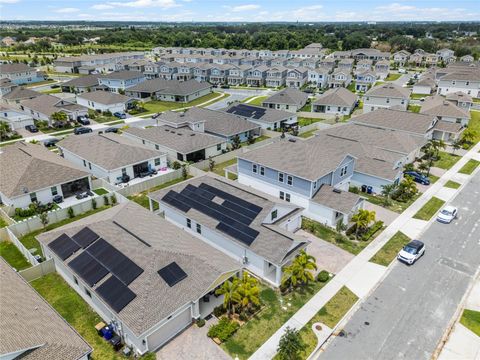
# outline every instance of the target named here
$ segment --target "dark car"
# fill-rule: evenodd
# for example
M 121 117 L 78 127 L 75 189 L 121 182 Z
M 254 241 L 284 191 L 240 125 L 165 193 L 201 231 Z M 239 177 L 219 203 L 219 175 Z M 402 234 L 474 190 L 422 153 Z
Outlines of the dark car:
M 127 117 L 125 113 L 117 112 L 116 111 L 113 115 L 118 118 L 121 119 L 126 119 L 126 117 Z
M 427 177 L 415 171 L 408 171 L 404 173 L 404 176 L 408 176 L 412 177 L 415 182 L 425 185 L 430 185 L 430 179 Z
M 156 113 L 152 115 L 151 118 L 154 119 L 158 118 L 161 114 L 162 113 Z
M 50 138 L 46 140 L 43 143 L 45 147 L 51 147 L 57 145 L 55 144 L 61 140 L 57 138 Z
M 84 116 L 80 116 L 77 118 L 77 122 L 83 125 L 90 125 L 90 123 L 89 119 L 88 119 Z
M 91 128 L 83 127 L 79 127 L 74 129 L 74 134 L 77 135 L 88 133 L 92 132 L 92 130 Z
M 110 127 L 106 129 L 103 131 L 106 133 L 116 133 L 118 132 L 118 128 L 112 127 Z
M 53 200 L 54 203 L 58 204 L 63 202 L 63 197 L 60 195 L 55 195 L 52 200 Z
M 35 133 L 39 131 L 37 127 L 34 125 L 27 125 L 26 124 L 25 129 L 28 131 L 32 133 Z

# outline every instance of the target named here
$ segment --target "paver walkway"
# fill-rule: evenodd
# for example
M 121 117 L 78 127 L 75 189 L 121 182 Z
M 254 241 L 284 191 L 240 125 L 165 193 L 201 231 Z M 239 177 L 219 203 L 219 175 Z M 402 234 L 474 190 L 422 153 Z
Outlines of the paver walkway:
M 253 354 L 250 359 L 260 360 L 271 359 L 275 356 L 277 347 L 280 339 L 287 327 L 298 329 L 302 328 L 343 286 L 347 286 L 361 299 L 370 293 L 386 273 L 388 268 L 368 262 L 369 260 L 396 232 L 401 231 L 412 237 L 418 237 L 429 222 L 413 219 L 412 218 L 421 207 L 433 196 L 440 192 L 446 182 L 452 178 L 458 179 L 457 173 L 466 162 L 472 158 L 480 160 L 480 142 L 474 147 L 449 170 L 418 199 L 389 225 L 382 233 L 346 266 L 323 288 L 316 294 Z M 466 176 L 465 180 L 471 178 Z

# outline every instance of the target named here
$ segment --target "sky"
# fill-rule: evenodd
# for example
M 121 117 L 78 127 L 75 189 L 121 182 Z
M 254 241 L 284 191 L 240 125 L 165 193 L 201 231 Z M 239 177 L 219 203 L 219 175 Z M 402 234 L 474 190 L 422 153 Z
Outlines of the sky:
M 206 21 L 258 22 L 289 21 L 293 22 L 338 21 L 418 21 L 422 20 L 437 21 L 473 20 L 480 21 L 480 0 L 419 0 L 413 1 L 401 0 L 256 0 L 96 0 L 0 0 L 0 20 L 105 20 L 128 21 Z

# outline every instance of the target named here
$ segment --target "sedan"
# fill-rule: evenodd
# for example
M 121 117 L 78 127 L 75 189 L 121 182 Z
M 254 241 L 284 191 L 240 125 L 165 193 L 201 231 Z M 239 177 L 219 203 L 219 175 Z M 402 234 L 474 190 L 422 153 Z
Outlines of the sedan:
M 77 120 L 78 123 L 84 125 L 90 125 L 90 123 L 89 119 L 88 119 L 84 116 L 79 116 Z
M 118 132 L 118 128 L 112 127 L 110 127 L 106 129 L 103 131 L 106 133 L 116 133 Z
M 408 171 L 404 173 L 404 176 L 408 176 L 412 177 L 414 181 L 423 185 L 430 185 L 430 179 L 427 177 L 418 172 L 414 171 Z
M 45 147 L 52 147 L 56 145 L 56 143 L 60 141 L 58 138 L 48 138 L 50 139 L 46 139 L 43 143 Z
M 119 112 L 115 112 L 113 115 L 118 118 L 121 119 L 126 119 L 126 114 L 124 113 Z
M 414 264 L 419 258 L 425 254 L 425 244 L 418 240 L 413 240 L 405 246 L 403 248 L 399 253 L 397 257 L 398 260 L 406 263 L 410 265 Z
M 92 132 L 92 129 L 87 127 L 79 127 L 74 129 L 74 134 L 77 135 L 88 133 Z
M 448 224 L 452 222 L 457 216 L 458 214 L 458 209 L 455 207 L 451 206 L 447 206 L 441 210 L 438 214 L 437 217 L 437 221 L 443 223 Z
M 38 128 L 34 125 L 27 125 L 26 124 L 25 129 L 28 131 L 32 133 L 34 133 L 38 132 Z

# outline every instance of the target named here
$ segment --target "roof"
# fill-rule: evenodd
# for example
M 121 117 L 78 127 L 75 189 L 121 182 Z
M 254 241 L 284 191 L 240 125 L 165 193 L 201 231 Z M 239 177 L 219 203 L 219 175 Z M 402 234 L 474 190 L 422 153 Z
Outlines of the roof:
M 132 100 L 127 96 L 108 91 L 92 91 L 94 92 L 89 92 L 78 94 L 77 98 L 79 97 L 87 100 L 96 102 L 104 105 L 117 104 L 121 103 L 124 104 Z
M 212 88 L 212 85 L 206 82 L 199 82 L 195 80 L 188 80 L 183 82 L 175 80 L 167 80 L 156 78 L 158 79 L 147 80 L 141 83 L 131 87 L 126 91 L 131 92 L 146 92 L 150 93 L 159 92 L 164 94 L 181 95 L 187 95 L 206 89 Z
M 72 79 L 68 81 L 61 84 L 62 87 L 93 87 L 97 85 L 98 85 L 98 79 L 103 77 L 103 75 L 99 74 L 90 74 L 92 75 L 80 76 Z
M 419 79 L 419 81 L 413 86 L 427 86 L 431 88 L 431 89 L 435 88 L 436 84 L 435 79 L 431 76 L 425 76 Z
M 447 95 L 446 94 L 446 99 L 451 101 L 462 102 L 468 102 L 472 103 L 473 101 L 472 97 L 461 91 L 456 91 L 458 92 L 451 93 Z
M 92 352 L 92 348 L 25 280 L 0 257 L 0 339 L 0 356 L 31 349 L 19 357 L 26 360 L 48 359 L 55 360 L 76 360 Z
M 88 176 L 88 173 L 76 167 L 58 155 L 37 144 L 33 144 L 22 142 L 18 142 L 14 144 L 2 147 L 0 151 L 0 168 L 10 170 L 0 172 L 0 192 L 10 198 L 16 197 L 21 195 L 64 183 Z
M 36 69 L 22 63 L 13 63 L 9 64 L 7 63 L 5 64 L 0 64 L 0 74 L 16 73 L 21 72 L 32 71 L 36 71 Z
M 433 125 L 435 116 L 398 110 L 381 108 L 374 111 L 370 112 L 351 118 L 350 122 L 374 127 L 404 131 L 424 135 Z
M 274 123 L 288 119 L 295 115 L 289 112 L 281 110 L 266 108 L 260 106 L 256 106 L 249 104 L 234 102 L 225 109 L 226 112 L 240 116 L 254 121 L 258 121 L 270 123 Z
M 23 101 L 22 104 L 25 108 L 33 110 L 50 117 L 53 113 L 58 112 L 63 110 L 68 111 L 72 111 L 82 109 L 86 110 L 87 108 L 81 105 L 66 101 L 54 96 L 47 94 L 42 94 L 34 98 Z
M 480 81 L 480 71 L 477 69 L 471 69 L 471 71 L 465 71 L 461 70 L 449 73 L 445 75 L 440 78 L 440 81 L 447 80 L 457 80 L 476 81 Z
M 434 125 L 434 130 L 456 134 L 460 133 L 464 128 L 462 124 L 460 123 L 455 123 L 448 121 L 440 120 Z
M 144 271 L 127 286 L 137 296 L 118 312 L 106 304 L 133 333 L 138 336 L 155 326 L 186 304 L 196 301 L 215 285 L 221 275 L 240 270 L 238 262 L 155 214 L 130 201 L 113 207 L 56 229 L 36 236 L 42 244 L 47 245 L 62 234 L 73 235 L 87 226 L 108 243 L 132 261 Z M 188 276 L 171 287 L 159 276 L 158 271 L 172 262 L 176 262 Z M 64 265 L 83 251 L 79 251 L 65 260 Z M 95 291 L 104 282 L 101 280 L 91 288 Z M 61 262 L 60 258 L 54 259 Z
M 81 136 L 69 136 L 57 143 L 57 146 L 67 150 L 90 162 L 95 164 L 106 170 L 112 170 L 131 165 L 164 155 L 163 153 L 149 148 L 119 135 L 110 133 L 100 134 L 95 134 L 85 134 Z
M 369 91 L 366 92 L 365 97 L 371 96 L 378 97 L 382 97 L 399 98 L 408 99 L 410 95 L 410 89 L 402 87 L 392 83 L 387 83 L 372 87 Z
M 193 131 L 185 127 L 177 129 L 164 125 L 145 129 L 139 128 L 131 128 L 124 130 L 124 132 L 138 138 L 147 140 L 167 148 L 183 154 L 187 154 L 219 144 L 223 143 L 226 141 L 219 137 L 203 133 Z
M 23 87 L 15 87 L 8 93 L 3 95 L 3 99 L 12 100 L 16 100 L 29 99 L 37 97 L 43 94 L 40 93 Z
M 252 244 L 248 245 L 225 233 L 221 232 L 223 236 L 244 247 L 248 247 L 253 252 L 265 258 L 269 261 L 278 265 L 282 264 L 290 249 L 302 243 L 307 244 L 304 239 L 300 240 L 292 233 L 285 234 L 280 232 L 280 228 L 269 221 L 271 212 L 279 206 L 286 210 L 289 215 L 299 208 L 298 207 L 273 198 L 263 193 L 256 191 L 249 187 L 224 179 L 208 175 L 204 175 L 158 191 L 149 194 L 149 196 L 156 201 L 161 202 L 165 195 L 171 191 L 180 192 L 188 185 L 198 187 L 202 184 L 206 184 L 214 188 L 241 199 L 261 208 L 261 210 L 247 227 L 259 232 Z M 185 215 L 197 222 L 215 231 L 215 229 L 219 222 L 218 220 L 195 209 L 191 208 L 186 211 L 182 211 Z M 220 204 L 225 200 L 219 196 L 215 196 L 212 201 Z M 266 227 L 267 223 L 271 228 Z M 164 202 L 168 207 L 168 203 Z
M 440 95 L 437 95 L 426 98 L 421 108 L 420 113 L 432 115 L 440 117 L 466 118 L 470 119 L 470 113 L 466 110 L 457 106 L 452 102 L 447 100 Z
M 320 188 L 317 192 L 312 198 L 313 201 L 329 208 L 335 210 L 344 214 L 350 214 L 352 210 L 362 198 L 358 195 L 347 191 L 342 191 L 331 186 L 324 184 Z
M 125 70 L 121 71 L 117 71 L 107 74 L 106 74 L 102 77 L 103 79 L 124 80 L 134 79 L 139 78 L 143 78 L 144 76 L 141 72 L 137 71 L 132 71 Z
M 273 103 L 293 105 L 302 106 L 305 104 L 309 96 L 308 94 L 304 92 L 297 89 L 291 88 L 286 88 L 279 92 L 278 92 L 264 100 L 263 103 Z
M 356 95 L 347 89 L 342 87 L 330 89 L 324 93 L 316 100 L 315 100 L 313 104 L 320 104 L 352 107 L 357 100 L 357 95 Z
M 130 56 L 142 56 L 145 54 L 142 52 L 118 52 L 116 53 L 97 54 L 93 55 L 86 55 L 72 56 L 60 57 L 55 60 L 55 62 L 74 62 L 85 61 L 102 60 L 117 59 L 121 57 Z

